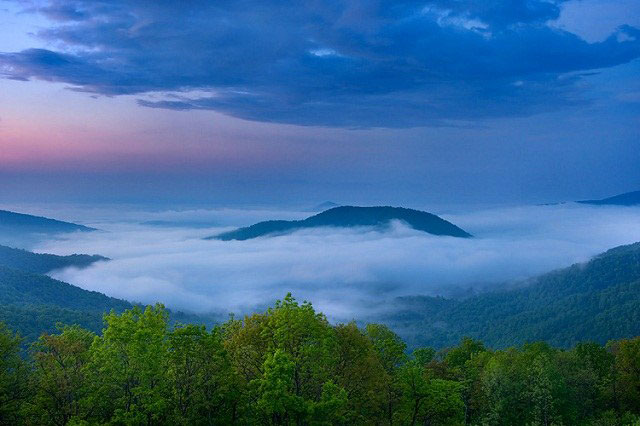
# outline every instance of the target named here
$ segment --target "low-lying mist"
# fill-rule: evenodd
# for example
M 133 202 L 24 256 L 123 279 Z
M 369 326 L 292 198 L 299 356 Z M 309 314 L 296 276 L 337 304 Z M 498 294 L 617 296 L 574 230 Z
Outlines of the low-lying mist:
M 471 239 L 432 236 L 395 223 L 386 232 L 370 229 L 329 229 L 307 230 L 288 235 L 243 241 L 202 240 L 207 236 L 229 229 L 230 224 L 238 225 L 278 217 L 288 219 L 307 216 L 299 212 L 216 210 L 174 212 L 103 214 L 99 222 L 84 221 L 103 230 L 44 242 L 38 245 L 37 251 L 60 254 L 83 253 L 104 255 L 112 259 L 81 270 L 72 268 L 52 273 L 54 277 L 86 289 L 137 302 L 150 303 L 161 302 L 171 308 L 197 312 L 244 312 L 268 304 L 290 292 L 299 300 L 306 299 L 334 319 L 347 320 L 380 308 L 383 301 L 402 295 L 441 295 L 451 297 L 487 290 L 554 269 L 585 261 L 596 254 L 618 245 L 640 241 L 640 208 L 586 206 L 570 203 L 561 205 L 514 207 L 441 215 L 476 236 Z M 136 215 L 140 223 L 131 222 Z

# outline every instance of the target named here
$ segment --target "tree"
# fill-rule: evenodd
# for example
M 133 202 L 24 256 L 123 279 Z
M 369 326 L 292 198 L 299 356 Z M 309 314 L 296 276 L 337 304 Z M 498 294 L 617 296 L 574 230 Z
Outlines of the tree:
M 372 342 L 373 346 L 376 351 L 387 376 L 384 387 L 381 390 L 385 397 L 385 404 L 386 420 L 388 424 L 393 424 L 394 412 L 396 405 L 400 399 L 400 391 L 398 383 L 396 379 L 396 371 L 407 359 L 405 351 L 407 346 L 398 335 L 385 326 L 380 324 L 368 324 L 366 327 L 366 334 Z
M 429 369 L 428 364 L 434 356 L 434 351 L 425 348 L 414 351 L 414 358 L 397 369 L 397 378 L 401 391 L 402 398 L 400 404 L 401 409 L 395 413 L 396 423 L 411 425 L 421 424 L 430 425 L 455 425 L 464 423 L 464 404 L 462 398 L 462 385 L 454 381 L 435 378 Z
M 570 351 L 556 353 L 555 360 L 558 371 L 562 372 L 566 386 L 566 404 L 559 407 L 565 422 L 574 424 L 587 422 L 593 418 L 595 413 L 606 411 L 611 406 L 614 399 L 614 388 L 613 377 L 614 356 L 605 348 L 597 343 L 585 342 L 577 345 Z
M 84 403 L 87 399 L 89 390 L 86 374 L 86 368 L 90 358 L 89 350 L 94 339 L 95 334 L 76 325 L 60 327 L 61 333 L 56 335 L 43 334 L 32 347 L 34 364 L 33 379 L 33 385 L 35 389 L 31 410 L 35 423 L 40 424 L 66 425 L 71 419 L 80 420 L 86 420 L 91 412 L 91 407 Z
M 259 396 L 257 402 L 258 411 L 263 415 L 269 424 L 278 425 L 289 424 L 292 419 L 301 419 L 307 416 L 308 412 L 307 404 L 305 400 L 293 392 L 294 384 L 294 376 L 295 364 L 289 355 L 282 350 L 278 349 L 268 356 L 264 363 L 264 373 L 262 377 L 256 381 Z
M 336 362 L 337 344 L 335 331 L 323 314 L 316 313 L 311 304 L 306 302 L 299 304 L 289 293 L 282 301 L 277 301 L 274 307 L 269 309 L 264 313 L 245 317 L 243 321 L 232 319 L 224 326 L 225 347 L 229 352 L 233 364 L 242 377 L 248 393 L 247 399 L 260 401 L 253 408 L 275 425 L 293 421 L 298 423 L 308 421 L 319 411 L 314 411 L 316 406 L 326 394 L 325 384 L 331 380 L 336 370 Z
M 299 304 L 289 295 L 266 311 L 237 320 L 233 318 L 208 332 L 205 326 L 176 325 L 169 331 L 166 312 L 161 305 L 106 315 L 102 337 L 76 326 L 59 327 L 59 334 L 43 334 L 30 350 L 30 358 L 22 358 L 20 337 L 0 325 L 0 424 L 37 424 L 72 425 L 103 424 L 146 425 L 162 424 L 195 425 L 259 424 L 320 426 L 337 425 L 410 425 L 449 426 L 465 424 L 502 425 L 549 425 L 558 424 L 615 425 L 640 424 L 640 337 L 611 342 L 606 348 L 594 343 L 583 343 L 570 350 L 556 349 L 541 341 L 499 351 L 487 350 L 481 342 L 465 338 L 456 346 L 437 354 L 432 348 L 420 348 L 407 355 L 405 343 L 386 326 L 372 324 L 362 330 L 354 323 L 333 326 L 307 302 Z
M 333 380 L 335 384 L 345 389 L 348 397 L 346 420 L 351 425 L 379 423 L 386 419 L 386 397 L 380 390 L 386 388 L 391 378 L 385 370 L 376 350 L 368 336 L 353 323 L 337 325 L 335 329 L 337 343 L 336 368 Z
M 17 424 L 20 417 L 19 413 L 22 404 L 28 394 L 28 388 L 29 372 L 26 364 L 20 355 L 20 346 L 22 340 L 19 335 L 15 334 L 8 330 L 4 323 L 0 323 L 0 424 Z
M 487 362 L 490 356 L 482 342 L 466 337 L 462 339 L 459 345 L 446 351 L 444 358 L 445 369 L 449 374 L 443 378 L 455 380 L 461 384 L 462 397 L 464 404 L 464 413 L 465 423 L 470 423 L 477 420 L 481 408 L 485 402 L 485 393 L 482 384 L 482 373 Z
M 625 339 L 615 342 L 610 345 L 611 350 L 615 357 L 615 377 L 617 388 L 616 397 L 616 401 L 622 411 L 627 411 L 634 414 L 640 414 L 640 336 L 632 339 Z
M 167 378 L 170 391 L 170 403 L 174 410 L 172 424 L 233 424 L 237 419 L 239 386 L 237 377 L 232 369 L 227 353 L 223 345 L 222 332 L 219 328 L 215 328 L 209 333 L 204 326 L 190 325 L 176 327 L 168 336 Z
M 91 349 L 91 359 L 88 369 L 92 388 L 89 403 L 95 406 L 98 421 L 132 424 L 161 424 L 166 417 L 168 411 L 167 366 L 167 312 L 161 304 L 154 307 L 149 306 L 143 311 L 137 306 L 119 315 L 112 313 L 105 316 L 106 327 L 102 336 L 94 340 Z

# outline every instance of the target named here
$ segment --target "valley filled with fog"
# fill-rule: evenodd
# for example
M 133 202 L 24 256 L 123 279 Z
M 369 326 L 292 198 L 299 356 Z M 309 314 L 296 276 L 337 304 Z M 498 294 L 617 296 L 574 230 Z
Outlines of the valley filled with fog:
M 200 313 L 246 312 L 266 305 L 290 292 L 300 300 L 307 299 L 334 320 L 347 320 L 364 315 L 375 315 L 391 298 L 410 295 L 461 297 L 476 292 L 517 285 L 520 280 L 585 260 L 612 247 L 640 240 L 640 207 L 593 206 L 568 203 L 556 205 L 490 208 L 471 211 L 450 211 L 445 214 L 425 208 L 475 235 L 470 239 L 434 236 L 417 231 L 397 222 L 387 230 L 368 228 L 302 230 L 291 234 L 244 241 L 203 240 L 208 236 L 266 219 L 301 219 L 314 213 L 268 209 L 211 209 L 156 211 L 65 207 L 43 212 L 98 228 L 98 232 L 68 234 L 39 242 L 33 249 L 38 252 L 61 254 L 86 253 L 107 256 L 110 261 L 96 263 L 85 269 L 69 268 L 51 273 L 53 277 L 80 287 L 135 302 L 149 303 L 162 302 L 169 308 Z

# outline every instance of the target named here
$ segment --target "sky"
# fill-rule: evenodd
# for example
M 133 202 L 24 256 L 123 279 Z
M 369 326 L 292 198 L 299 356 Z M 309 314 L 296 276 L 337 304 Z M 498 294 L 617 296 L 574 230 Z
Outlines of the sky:
M 266 1 L 34 0 L 0 0 L 0 199 L 4 203 L 55 203 L 177 205 L 311 205 L 327 200 L 351 204 L 446 205 L 539 203 L 604 197 L 640 188 L 640 3 L 635 0 L 590 0 Z

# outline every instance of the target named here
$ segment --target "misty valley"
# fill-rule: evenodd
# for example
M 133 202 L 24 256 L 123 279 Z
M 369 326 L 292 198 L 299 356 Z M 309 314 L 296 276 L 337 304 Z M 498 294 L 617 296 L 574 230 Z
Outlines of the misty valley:
M 350 207 L 326 203 L 315 209 L 235 209 L 144 211 L 103 210 L 93 221 L 80 207 L 56 211 L 82 224 L 5 210 L 0 213 L 0 418 L 2 424 L 505 424 L 636 424 L 640 419 L 640 215 L 637 193 L 607 200 L 449 212 L 444 217 L 416 209 L 388 207 Z
M 640 426 L 640 0 L 332 0 L 152 1 L 130 0 L 0 0 L 0 426 L 230 426 Z

